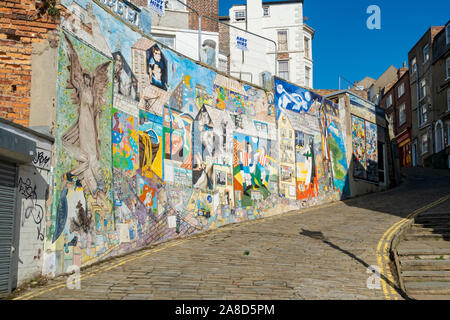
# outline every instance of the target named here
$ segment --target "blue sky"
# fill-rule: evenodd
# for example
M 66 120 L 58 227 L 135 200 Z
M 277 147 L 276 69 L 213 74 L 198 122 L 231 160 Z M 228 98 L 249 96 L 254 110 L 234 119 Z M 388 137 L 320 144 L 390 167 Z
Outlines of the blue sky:
M 339 85 L 338 77 L 342 76 L 352 82 L 357 81 L 369 76 L 376 79 L 389 67 L 393 65 L 397 68 L 401 67 L 403 62 L 407 62 L 407 56 L 409 51 L 422 36 L 430 26 L 444 25 L 450 18 L 450 0 L 429 0 L 425 1 L 409 0 L 304 0 L 304 16 L 308 17 L 307 24 L 316 30 L 315 37 L 313 41 L 314 77 L 314 88 L 327 89 L 337 89 Z M 365 12 L 370 5 L 378 5 L 381 10 L 381 30 L 369 30 L 366 26 L 366 22 L 370 15 Z M 219 15 L 228 15 L 228 9 L 234 4 L 243 4 L 246 0 L 219 0 Z

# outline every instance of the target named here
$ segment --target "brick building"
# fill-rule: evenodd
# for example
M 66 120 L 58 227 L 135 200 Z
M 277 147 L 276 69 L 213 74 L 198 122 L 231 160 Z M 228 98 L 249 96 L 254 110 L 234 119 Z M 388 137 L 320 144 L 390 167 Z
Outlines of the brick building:
M 30 126 L 31 111 L 32 78 L 33 52 L 39 51 L 40 43 L 47 42 L 57 46 L 58 34 L 53 32 L 59 23 L 59 19 L 48 14 L 39 15 L 39 10 L 36 6 L 40 4 L 40 1 L 23 0 L 2 0 L 0 6 L 0 116 L 25 126 Z
M 434 108 L 432 96 L 433 93 L 432 88 L 433 84 L 432 69 L 433 43 L 435 36 L 445 27 L 441 26 L 434 26 L 429 28 L 421 38 L 408 53 L 410 80 L 411 99 L 412 111 L 412 125 L 411 129 L 412 143 L 412 166 L 425 166 L 425 159 L 429 158 L 433 153 L 433 130 Z
M 217 21 L 219 18 L 219 0 L 187 0 L 186 4 L 190 7 L 196 10 L 200 15 L 210 17 L 216 19 L 216 20 L 206 18 L 202 18 L 202 22 L 201 29 L 204 31 L 215 32 L 219 32 L 219 26 Z M 191 11 L 189 14 L 189 29 L 198 30 L 198 15 Z
M 411 136 L 411 106 L 410 81 L 408 69 L 405 62 L 403 67 L 398 69 L 397 76 L 398 80 L 388 85 L 382 90 L 383 94 L 380 104 L 381 107 L 386 110 L 386 116 L 389 123 L 389 127 L 391 135 L 391 139 L 396 142 L 398 149 L 398 156 L 400 160 L 400 166 L 405 167 L 411 167 L 412 163 Z

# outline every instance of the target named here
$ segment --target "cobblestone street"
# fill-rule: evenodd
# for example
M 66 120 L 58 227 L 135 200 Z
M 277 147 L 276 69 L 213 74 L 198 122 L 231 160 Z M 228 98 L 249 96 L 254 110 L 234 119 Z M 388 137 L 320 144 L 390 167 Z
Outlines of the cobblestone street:
M 386 192 L 364 196 L 346 201 L 308 210 L 294 212 L 262 220 L 226 227 L 186 239 L 169 242 L 94 266 L 81 271 L 81 290 L 70 290 L 66 288 L 66 278 L 60 277 L 49 281 L 45 286 L 31 289 L 18 298 L 31 299 L 385 299 L 382 289 L 367 289 L 368 266 L 377 266 L 377 246 L 384 233 L 394 224 L 415 210 L 450 194 L 450 178 L 448 172 L 418 169 L 413 171 L 407 171 L 407 179 L 401 186 Z M 448 201 L 440 207 L 450 206 Z

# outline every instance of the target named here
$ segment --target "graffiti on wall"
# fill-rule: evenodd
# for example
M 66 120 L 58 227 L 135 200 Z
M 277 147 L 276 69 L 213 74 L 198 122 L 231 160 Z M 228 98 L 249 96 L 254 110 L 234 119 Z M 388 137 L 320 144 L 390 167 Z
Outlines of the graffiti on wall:
M 352 115 L 352 133 L 353 155 L 353 163 L 354 169 L 353 174 L 355 178 L 366 179 L 374 182 L 378 182 L 378 168 L 377 125 L 356 116 Z
M 219 74 L 186 58 L 127 27 L 93 2 L 88 12 L 91 24 L 102 30 L 95 40 L 85 41 L 66 31 L 61 34 L 58 73 L 58 105 L 55 148 L 56 164 L 52 209 L 47 218 L 47 251 L 51 252 L 47 268 L 59 272 L 66 270 L 68 265 L 83 265 L 107 256 L 131 250 L 149 244 L 237 222 L 263 217 L 342 198 L 347 182 L 347 170 L 343 130 L 338 107 L 314 93 L 275 78 L 273 94 Z M 95 41 L 106 43 L 111 52 L 96 50 Z

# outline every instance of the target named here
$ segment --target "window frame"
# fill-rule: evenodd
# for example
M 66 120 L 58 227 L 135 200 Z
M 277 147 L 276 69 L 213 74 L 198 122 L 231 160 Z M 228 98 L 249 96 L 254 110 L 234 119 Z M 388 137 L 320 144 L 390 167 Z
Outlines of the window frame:
M 246 13 L 244 9 L 239 9 L 241 10 L 237 10 L 233 13 L 235 13 L 235 21 L 245 21 L 246 19 Z M 238 14 L 241 13 L 242 13 L 242 17 L 239 17 L 238 19 Z
M 401 106 L 400 104 L 399 111 L 399 116 L 398 114 L 399 120 L 399 127 L 406 123 L 406 105 L 404 102 Z M 403 114 L 403 120 L 402 122 L 402 118 L 401 116 Z M 403 112 L 402 111 L 403 108 Z
M 450 58 L 449 56 L 446 60 L 446 80 L 450 79 Z
M 426 85 L 427 83 L 426 79 L 422 79 L 419 84 L 419 101 L 423 100 L 427 95 L 426 89 Z M 423 83 L 423 87 L 422 85 Z
M 277 43 L 278 51 L 280 52 L 284 52 L 289 51 L 288 40 L 288 30 L 286 29 L 282 29 L 284 30 L 277 30 Z M 285 33 L 286 35 L 286 41 L 285 45 L 286 49 L 281 48 L 280 41 L 280 35 L 281 33 Z
M 446 30 L 446 43 L 447 45 L 450 44 L 450 24 L 447 24 L 445 28 Z
M 289 60 L 278 60 L 278 76 L 283 79 L 288 80 L 289 80 Z M 286 63 L 287 69 L 287 71 L 281 71 L 281 65 L 282 63 Z M 287 77 L 283 77 L 281 74 L 281 72 L 287 72 Z
M 403 81 L 397 89 L 397 97 L 400 98 L 405 94 L 405 84 Z M 400 95 L 400 88 L 402 88 L 401 93 Z
M 450 88 L 447 88 L 447 111 L 450 111 Z
M 413 57 L 410 64 L 411 64 L 411 74 L 413 74 L 417 73 L 417 58 L 415 57 Z
M 431 45 L 427 44 L 423 47 L 423 63 L 425 63 L 429 61 L 430 59 L 430 46 Z M 427 48 L 427 52 L 425 55 L 425 51 Z
M 263 17 L 269 17 L 270 15 L 270 6 L 263 6 Z M 267 13 L 266 15 L 266 11 L 267 9 Z
M 312 57 L 311 52 L 311 39 L 309 37 L 305 36 L 304 37 L 304 43 L 305 57 L 309 59 L 313 58 Z M 307 46 L 305 45 L 308 44 Z
M 391 107 L 393 103 L 392 94 L 389 94 L 387 98 L 386 99 L 386 108 L 390 108 Z
M 312 87 L 311 84 L 311 76 L 312 68 L 308 67 L 310 66 L 305 66 L 305 84 L 306 86 L 311 88 Z M 307 79 L 307 74 L 309 74 L 309 76 Z
M 424 133 L 421 137 L 421 155 L 423 155 L 429 152 L 429 148 L 428 133 Z M 424 144 L 426 145 L 426 149 L 424 148 Z

